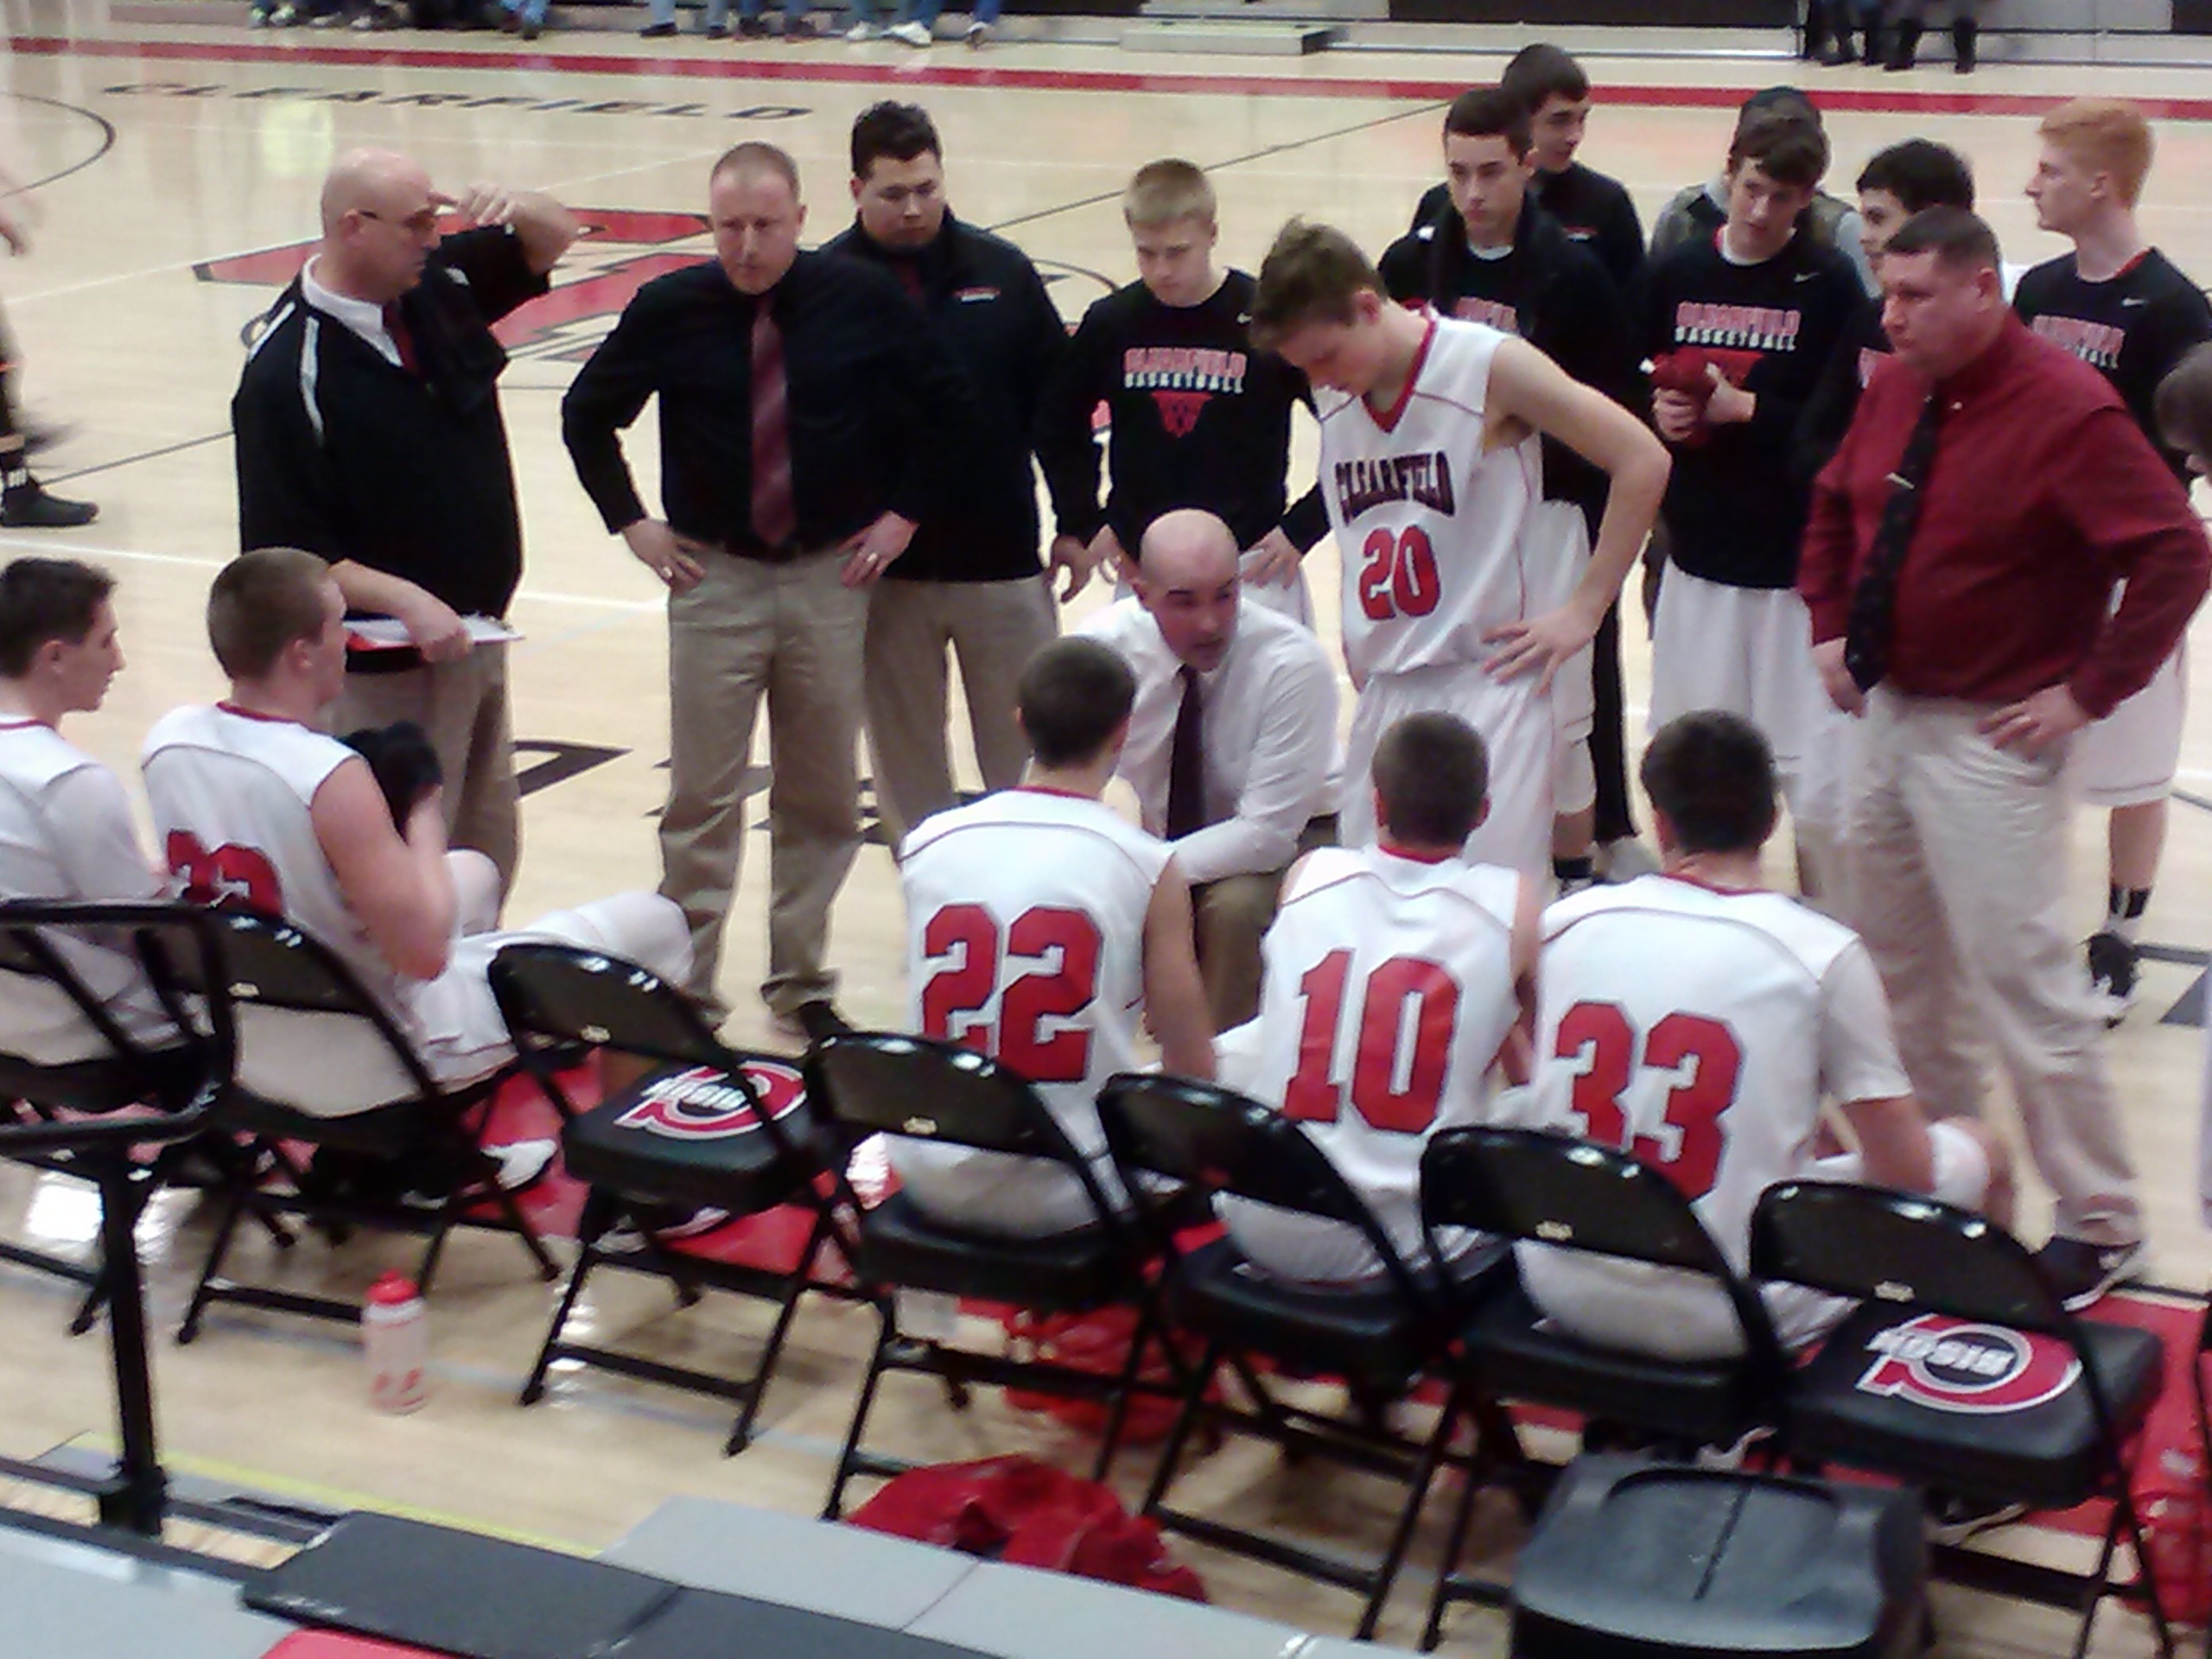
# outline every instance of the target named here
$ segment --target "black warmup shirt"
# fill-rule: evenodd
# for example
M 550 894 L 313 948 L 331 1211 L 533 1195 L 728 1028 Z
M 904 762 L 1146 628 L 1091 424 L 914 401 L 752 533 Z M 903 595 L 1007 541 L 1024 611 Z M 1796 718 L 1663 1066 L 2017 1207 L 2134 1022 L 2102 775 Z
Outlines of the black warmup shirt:
M 1569 239 L 1591 251 L 1625 301 L 1634 296 L 1645 264 L 1645 245 L 1641 223 L 1628 192 L 1619 182 L 1575 161 L 1556 174 L 1536 170 L 1530 182 L 1530 195 L 1552 216 Z M 1423 194 L 1410 227 L 1414 232 L 1452 212 L 1447 185 L 1438 184 Z
M 1446 196 L 1442 215 L 1390 245 L 1377 267 L 1393 299 L 1425 302 L 1442 314 L 1478 321 L 1530 341 L 1574 379 L 1623 403 L 1637 397 L 1641 344 L 1623 300 L 1593 254 L 1571 240 L 1544 208 L 1525 202 L 1510 247 L 1499 257 L 1487 257 L 1468 246 L 1463 221 Z M 1608 489 L 1607 475 L 1566 447 L 1547 437 L 1543 444 L 1546 498 L 1573 501 L 1590 517 L 1593 539 Z
M 2092 283 L 2080 277 L 2073 252 L 2034 267 L 2021 277 L 2014 292 L 2014 308 L 2033 330 L 2099 369 L 2120 393 L 2136 421 L 2181 479 L 2188 480 L 2187 457 L 2165 445 L 2156 424 L 2154 404 L 2157 386 L 2191 347 L 2212 337 L 2212 307 L 2201 289 L 2156 249 L 2148 249 L 2108 280 Z
M 549 288 L 547 278 L 531 271 L 518 239 L 502 226 L 450 234 L 433 251 L 422 282 L 398 302 L 420 372 L 395 365 L 337 319 L 307 304 L 296 278 L 269 313 L 269 326 L 252 348 L 232 403 L 242 550 L 289 545 L 410 580 L 461 613 L 503 614 L 520 577 L 521 537 L 514 483 L 496 385 L 508 360 L 489 325 Z
M 1859 396 L 1884 358 L 1894 350 L 1882 322 L 1880 308 L 1872 303 L 1862 310 L 1834 353 L 1806 404 L 1800 419 L 1793 468 L 1796 480 L 1808 487 L 1840 446 L 1857 410 Z
M 646 516 L 617 435 L 658 394 L 663 497 L 668 522 L 677 533 L 744 556 L 770 557 L 830 546 L 863 530 L 887 510 L 924 524 L 942 494 L 961 487 L 975 422 L 969 384 L 899 281 L 868 262 L 804 251 L 772 290 L 758 299 L 738 291 L 714 260 L 657 277 L 637 293 L 607 340 L 579 372 L 563 404 L 563 432 L 581 480 L 609 530 L 617 532 Z M 752 530 L 751 340 L 757 305 L 770 303 L 783 338 L 797 535 L 791 548 L 765 548 Z
M 1212 296 L 1193 307 L 1174 308 L 1160 302 L 1139 282 L 1095 302 L 1085 314 L 1040 409 L 1037 442 L 1060 532 L 1088 541 L 1108 522 L 1132 556 L 1150 522 L 1166 512 L 1191 506 L 1211 511 L 1228 523 L 1241 548 L 1249 548 L 1279 525 L 1301 551 L 1313 546 L 1327 531 L 1326 505 L 1317 486 L 1286 510 L 1291 407 L 1313 401 L 1305 378 L 1280 358 L 1251 347 L 1248 331 L 1255 279 L 1232 270 Z M 1099 457 L 1092 430 L 1092 413 L 1103 400 L 1110 417 L 1110 495 L 1103 512 L 1097 503 Z
M 1749 423 L 1713 426 L 1704 444 L 1670 446 L 1674 466 L 1662 505 L 1672 563 L 1693 575 L 1730 586 L 1768 589 L 1793 587 L 1810 491 L 1791 472 L 1792 454 L 1805 404 L 1836 351 L 1870 306 L 1855 271 L 1840 253 L 1817 245 L 1802 231 L 1774 257 L 1752 266 L 1734 264 L 1720 254 L 1717 236 L 1698 238 L 1653 263 L 1647 274 L 1649 354 L 1694 350 L 1720 365 L 1730 381 L 1757 397 L 1756 413 Z
M 1038 575 L 1039 530 L 1031 438 L 1042 391 L 1068 346 L 1066 328 L 1029 257 L 1011 242 L 961 222 L 948 212 L 938 236 L 911 255 L 880 246 L 855 224 L 825 246 L 824 252 L 872 262 L 909 284 L 944 334 L 951 356 L 969 383 L 975 412 L 969 470 L 954 492 L 922 520 L 906 553 L 885 572 L 886 579 L 950 582 L 1016 580 Z

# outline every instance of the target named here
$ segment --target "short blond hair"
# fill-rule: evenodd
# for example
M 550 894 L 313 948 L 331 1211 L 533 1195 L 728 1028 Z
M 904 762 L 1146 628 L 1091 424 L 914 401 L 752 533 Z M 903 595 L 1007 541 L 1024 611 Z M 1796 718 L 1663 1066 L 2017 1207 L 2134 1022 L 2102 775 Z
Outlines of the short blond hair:
M 2039 124 L 2039 136 L 2082 164 L 2112 176 L 2124 202 L 2131 207 L 2137 203 L 2152 164 L 2154 143 L 2150 124 L 2135 105 L 2119 99 L 2082 98 L 2072 100 L 2049 112 Z
M 1135 174 L 1125 191 L 1122 203 L 1126 224 L 1132 229 L 1155 229 L 1186 219 L 1196 219 L 1210 227 L 1217 224 L 1217 203 L 1214 190 L 1202 168 L 1184 159 L 1164 159 L 1146 164 Z

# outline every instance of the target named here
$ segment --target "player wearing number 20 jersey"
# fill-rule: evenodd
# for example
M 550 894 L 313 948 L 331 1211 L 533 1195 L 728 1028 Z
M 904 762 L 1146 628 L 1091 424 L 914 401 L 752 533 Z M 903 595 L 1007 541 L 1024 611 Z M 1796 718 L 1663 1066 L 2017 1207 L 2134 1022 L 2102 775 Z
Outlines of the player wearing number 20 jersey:
M 1534 431 L 1490 449 L 1485 411 L 1492 356 L 1504 335 L 1484 324 L 1432 317 L 1411 378 L 1395 406 L 1378 415 L 1363 397 L 1322 392 L 1320 474 L 1344 568 L 1342 608 L 1345 662 L 1360 694 L 1346 747 L 1341 825 L 1345 844 L 1358 845 L 1374 834 L 1367 770 L 1381 732 L 1401 715 L 1425 709 L 1457 712 L 1484 735 L 1491 758 L 1492 810 L 1468 846 L 1469 858 L 1534 872 L 1548 859 L 1556 730 L 1551 696 L 1532 675 L 1502 682 L 1484 671 L 1485 633 L 1547 609 L 1573 586 L 1588 556 L 1586 535 L 1575 513 L 1543 513 L 1541 442 Z
M 1143 1002 L 1145 925 L 1156 887 L 1172 856 L 1166 843 L 1136 829 L 1096 799 L 1023 787 L 932 816 L 907 836 L 899 856 L 907 912 L 910 1027 L 926 1036 L 977 1047 L 1032 1083 L 1077 1149 L 1091 1158 L 1105 1192 L 1119 1196 L 1094 1102 L 1107 1077 L 1136 1065 L 1139 1010 Z M 1063 1168 L 988 1152 L 893 1137 L 890 1157 L 906 1192 L 928 1213 L 1020 1236 L 1069 1230 L 1095 1218 L 1088 1197 Z

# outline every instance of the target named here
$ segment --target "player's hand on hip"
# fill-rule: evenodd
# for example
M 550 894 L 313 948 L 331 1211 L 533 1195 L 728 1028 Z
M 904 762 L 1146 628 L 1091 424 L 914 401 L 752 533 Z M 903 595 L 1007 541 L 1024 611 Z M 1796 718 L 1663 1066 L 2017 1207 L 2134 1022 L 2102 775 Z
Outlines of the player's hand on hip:
M 1056 597 L 1064 605 L 1088 586 L 1094 570 L 1094 563 L 1088 547 L 1079 537 L 1066 533 L 1053 537 L 1048 550 L 1047 564 L 1049 571 L 1064 574 L 1065 580 Z
M 1845 664 L 1846 641 L 1840 638 L 1817 644 L 1813 649 L 1813 660 L 1825 691 L 1836 709 L 1854 716 L 1863 715 L 1866 707 L 1865 696 Z
M 11 215 L 0 214 L 0 239 L 4 241 L 11 255 L 19 256 L 26 255 L 31 251 L 31 242 L 24 225 Z
M 683 593 L 696 585 L 705 573 L 699 556 L 704 550 L 699 544 L 677 534 L 665 521 L 645 518 L 626 527 L 621 533 L 632 555 L 673 593 Z
M 454 609 L 425 591 L 411 600 L 399 616 L 414 645 L 426 661 L 435 664 L 455 661 L 469 654 L 474 644 L 464 621 Z
M 1484 664 L 1493 679 L 1510 680 L 1534 672 L 1540 674 L 1539 690 L 1548 690 L 1560 668 L 1592 641 L 1599 624 L 1572 602 L 1538 616 L 1488 631 L 1484 636 L 1484 644 L 1498 646 Z
M 879 579 L 892 563 L 905 552 L 914 532 L 916 524 L 888 510 L 845 544 L 849 556 L 842 575 L 842 584 L 849 588 L 868 586 Z
M 1997 709 L 1978 721 L 1978 729 L 2000 749 L 2042 760 L 2060 750 L 2072 735 L 2089 722 L 2090 717 L 2075 699 L 2069 687 L 2063 684 L 2045 688 L 2018 702 Z
M 1240 575 L 1244 582 L 1254 585 L 1278 585 L 1287 588 L 1295 583 L 1303 556 L 1285 532 L 1279 527 L 1268 531 L 1253 547 L 1245 550 L 1240 562 Z

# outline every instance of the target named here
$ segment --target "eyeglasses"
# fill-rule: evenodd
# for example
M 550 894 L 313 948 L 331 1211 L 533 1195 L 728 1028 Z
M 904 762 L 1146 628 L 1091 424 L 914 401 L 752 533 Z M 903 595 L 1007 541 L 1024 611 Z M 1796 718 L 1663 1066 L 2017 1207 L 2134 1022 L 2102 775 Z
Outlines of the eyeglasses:
M 410 235 L 419 236 L 436 231 L 439 214 L 435 207 L 429 207 L 398 219 L 366 209 L 353 210 L 363 219 L 385 223 L 396 224 Z

